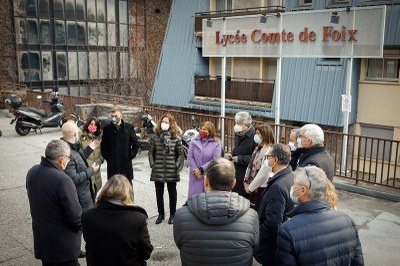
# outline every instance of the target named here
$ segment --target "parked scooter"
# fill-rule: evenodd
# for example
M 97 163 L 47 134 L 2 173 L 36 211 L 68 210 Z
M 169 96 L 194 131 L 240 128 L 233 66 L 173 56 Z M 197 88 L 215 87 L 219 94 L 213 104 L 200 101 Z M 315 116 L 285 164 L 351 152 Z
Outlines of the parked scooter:
M 11 126 L 16 121 L 15 130 L 19 135 L 24 136 L 28 134 L 31 130 L 35 130 L 36 134 L 38 129 L 41 134 L 41 129 L 47 127 L 55 127 L 62 126 L 65 117 L 66 109 L 63 104 L 57 92 L 53 94 L 53 97 L 50 101 L 44 100 L 43 101 L 41 96 L 37 97 L 41 104 L 45 103 L 49 105 L 51 112 L 50 114 L 47 114 L 45 110 L 32 107 L 22 107 L 22 100 L 20 96 L 14 95 L 10 96 L 4 102 L 12 108 L 11 110 L 15 117 L 10 122 Z
M 151 140 L 154 134 L 154 128 L 156 125 L 156 123 L 150 115 L 146 113 L 144 113 L 141 118 L 142 123 L 140 127 L 135 127 L 135 132 L 139 142 L 139 155 L 142 150 L 150 150 Z

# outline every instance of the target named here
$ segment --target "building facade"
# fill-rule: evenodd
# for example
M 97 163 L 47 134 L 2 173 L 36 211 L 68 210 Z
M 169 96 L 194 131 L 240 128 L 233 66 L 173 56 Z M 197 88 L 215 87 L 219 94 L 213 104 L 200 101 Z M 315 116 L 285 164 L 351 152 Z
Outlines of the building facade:
M 220 113 L 221 77 L 221 58 L 213 57 L 203 57 L 202 20 L 216 18 L 238 16 L 242 17 L 267 14 L 275 14 L 293 12 L 306 12 L 314 10 L 342 10 L 347 7 L 351 8 L 375 5 L 386 5 L 386 13 L 383 58 L 364 58 L 354 59 L 352 71 L 351 96 L 351 110 L 349 118 L 350 132 L 395 140 L 400 140 L 400 120 L 396 118 L 399 110 L 397 102 L 400 98 L 399 64 L 400 56 L 400 1 L 337 0 L 317 1 L 296 0 L 278 1 L 256 0 L 249 1 L 229 0 L 199 0 L 195 1 L 173 0 L 171 13 L 150 103 L 217 113 Z M 281 78 L 280 115 L 282 123 L 297 125 L 308 123 L 315 123 L 341 131 L 344 124 L 343 119 L 341 96 L 346 93 L 346 75 L 349 67 L 346 58 L 300 58 L 282 58 Z M 273 121 L 275 114 L 277 59 L 270 57 L 226 57 L 226 113 L 231 114 L 241 110 L 247 110 L 254 116 Z
M 120 0 L 19 0 L 15 1 L 7 1 L 7 9 L 2 10 L 2 19 L 4 26 L 0 31 L 4 33 L 8 32 L 8 41 L 13 44 L 7 46 L 13 58 L 8 61 L 12 67 L 3 66 L 1 71 L 9 73 L 8 82 L 24 84 L 30 89 L 45 91 L 58 91 L 64 94 L 79 96 L 87 96 L 92 93 L 101 92 L 142 97 L 148 97 L 148 92 L 152 85 L 162 43 L 171 3 L 170 1 Z

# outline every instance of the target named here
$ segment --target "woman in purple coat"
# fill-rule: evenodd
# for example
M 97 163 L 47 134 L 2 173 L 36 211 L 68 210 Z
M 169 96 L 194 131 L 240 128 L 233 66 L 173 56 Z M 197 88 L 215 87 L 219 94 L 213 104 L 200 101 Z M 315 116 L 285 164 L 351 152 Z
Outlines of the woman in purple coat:
M 199 135 L 194 139 L 191 142 L 188 153 L 188 161 L 190 169 L 189 175 L 189 179 L 188 198 L 193 195 L 198 194 L 204 192 L 203 176 L 206 169 L 208 165 L 212 160 L 216 158 L 221 157 L 221 146 L 220 141 L 216 138 L 215 133 L 216 132 L 214 124 L 212 122 L 206 121 L 201 124 L 200 127 Z

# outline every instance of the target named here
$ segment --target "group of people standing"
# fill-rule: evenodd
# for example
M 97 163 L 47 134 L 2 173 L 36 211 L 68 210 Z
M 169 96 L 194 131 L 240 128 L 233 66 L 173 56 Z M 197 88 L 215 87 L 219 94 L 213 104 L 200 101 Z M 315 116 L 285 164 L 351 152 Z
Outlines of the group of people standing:
M 199 134 L 191 142 L 188 153 L 189 176 L 188 199 L 185 205 L 177 210 L 177 184 L 184 161 L 181 130 L 171 114 L 162 115 L 154 129 L 148 156 L 151 173 L 150 179 L 155 185 L 158 215 L 155 223 L 159 224 L 165 219 L 164 196 L 165 183 L 168 191 L 170 216 L 167 223 L 173 224 L 174 241 L 179 249 L 183 265 L 227 264 L 232 265 L 251 265 L 254 258 L 263 265 L 302 265 L 325 264 L 329 261 L 341 264 L 363 265 L 362 253 L 357 231 L 351 218 L 335 210 L 337 199 L 333 184 L 334 164 L 324 145 L 324 133 L 318 125 L 310 124 L 291 132 L 289 145 L 276 143 L 272 127 L 266 124 L 253 128 L 250 113 L 240 112 L 235 115 L 235 136 L 233 152 L 224 154 L 213 123 L 209 121 L 201 122 Z M 88 265 L 145 265 L 153 250 L 147 226 L 147 211 L 134 203 L 132 160 L 138 152 L 139 144 L 133 126 L 123 121 L 121 109 L 113 109 L 111 113 L 112 122 L 103 128 L 96 118 L 89 118 L 80 133 L 75 123 L 67 122 L 62 126 L 62 139 L 49 142 L 40 164 L 31 168 L 27 176 L 27 191 L 31 210 L 34 239 L 35 257 L 41 260 L 43 265 L 79 265 L 78 258 L 86 256 Z M 107 160 L 107 183 L 102 187 L 100 167 Z M 87 254 L 80 250 L 82 230 Z

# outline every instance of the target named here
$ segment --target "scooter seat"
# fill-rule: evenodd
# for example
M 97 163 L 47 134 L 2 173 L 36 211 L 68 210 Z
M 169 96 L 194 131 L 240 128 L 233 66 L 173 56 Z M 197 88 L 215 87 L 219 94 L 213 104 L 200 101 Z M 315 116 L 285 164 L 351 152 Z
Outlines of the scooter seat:
M 27 111 L 33 112 L 43 117 L 47 117 L 48 116 L 46 112 L 42 109 L 39 109 L 34 107 L 23 107 L 19 108 L 19 109 Z

